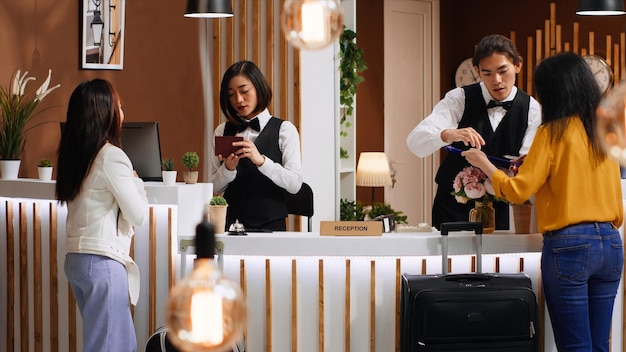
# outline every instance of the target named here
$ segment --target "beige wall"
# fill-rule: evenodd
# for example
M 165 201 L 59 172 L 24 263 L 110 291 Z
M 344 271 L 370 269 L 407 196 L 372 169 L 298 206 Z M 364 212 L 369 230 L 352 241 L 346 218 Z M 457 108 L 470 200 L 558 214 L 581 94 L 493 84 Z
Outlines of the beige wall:
M 164 1 L 134 0 L 126 1 L 126 23 L 124 69 L 120 71 L 104 70 L 84 70 L 80 68 L 80 1 L 36 0 L 0 0 L 0 85 L 7 88 L 15 70 L 22 69 L 37 77 L 38 81 L 29 83 L 30 89 L 36 89 L 46 77 L 48 67 L 53 70 L 52 84 L 61 83 L 61 87 L 49 95 L 38 108 L 46 110 L 38 117 L 38 121 L 64 121 L 69 97 L 72 91 L 81 81 L 98 77 L 111 81 L 121 94 L 126 121 L 159 121 L 163 156 L 179 159 L 177 169 L 183 171 L 181 157 L 185 151 L 196 150 L 204 161 L 206 157 L 204 149 L 204 111 L 198 47 L 198 20 L 183 17 L 184 0 Z M 55 160 L 60 131 L 58 123 L 49 123 L 35 128 L 29 132 L 26 146 L 22 159 L 20 177 L 37 178 L 36 162 L 41 158 L 46 157 Z M 33 60 L 35 51 L 39 52 L 39 61 Z M 200 166 L 200 181 L 205 178 Z M 179 181 L 183 180 L 180 172 Z

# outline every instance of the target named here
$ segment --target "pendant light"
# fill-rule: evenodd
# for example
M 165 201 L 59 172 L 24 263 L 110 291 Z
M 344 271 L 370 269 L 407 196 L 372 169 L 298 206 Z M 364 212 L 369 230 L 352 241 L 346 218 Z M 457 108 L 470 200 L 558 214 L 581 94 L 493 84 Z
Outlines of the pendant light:
M 215 352 L 232 351 L 232 347 L 242 338 L 246 323 L 247 310 L 245 298 L 240 287 L 235 283 L 223 277 L 221 270 L 214 265 L 215 242 L 215 235 L 213 226 L 209 223 L 208 210 L 205 206 L 202 222 L 196 227 L 195 243 L 197 256 L 192 273 L 174 286 L 169 292 L 167 318 L 169 329 L 168 337 L 174 346 L 183 351 L 204 351 Z
M 284 4 L 281 16 L 281 26 L 287 40 L 297 48 L 313 50 L 323 48 L 329 45 L 338 38 L 343 29 L 343 13 L 336 0 L 286 0 Z
M 201 18 L 209 18 L 232 17 L 233 13 L 231 0 L 187 0 L 186 8 L 184 16 L 186 17 Z
M 576 12 L 577 15 L 600 16 L 618 15 L 622 15 L 626 13 L 624 6 L 623 0 L 579 0 L 578 5 L 579 3 L 578 9 Z

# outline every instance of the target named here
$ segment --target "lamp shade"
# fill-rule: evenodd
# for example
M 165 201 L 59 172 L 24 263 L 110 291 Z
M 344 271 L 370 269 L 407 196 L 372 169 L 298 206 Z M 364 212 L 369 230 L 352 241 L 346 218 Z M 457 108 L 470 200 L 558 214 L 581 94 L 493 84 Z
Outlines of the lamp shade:
M 622 15 L 626 13 L 624 6 L 623 0 L 579 0 L 578 5 L 579 3 L 578 9 L 576 12 L 577 15 L 593 15 L 597 16 L 618 15 Z
M 232 17 L 233 13 L 231 0 L 187 0 L 186 8 L 184 16 L 186 17 L 203 18 L 209 18 Z
M 356 176 L 356 185 L 366 187 L 383 187 L 392 185 L 392 179 L 389 164 L 386 156 L 384 152 L 362 152 L 360 155 L 357 167 Z
M 283 6 L 283 10 L 281 14 L 281 26 L 286 38 L 291 44 L 300 49 L 315 50 L 326 47 L 332 43 L 339 37 L 343 30 L 343 13 L 337 0 L 286 0 Z

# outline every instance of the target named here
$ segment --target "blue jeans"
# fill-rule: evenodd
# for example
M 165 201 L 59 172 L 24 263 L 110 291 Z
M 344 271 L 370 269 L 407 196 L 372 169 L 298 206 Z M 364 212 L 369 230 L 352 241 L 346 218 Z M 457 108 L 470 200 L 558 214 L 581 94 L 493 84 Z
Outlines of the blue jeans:
M 612 313 L 617 290 L 620 282 L 624 259 L 623 252 L 623 244 L 618 230 L 610 223 L 583 223 L 544 233 L 541 267 L 543 289 L 558 350 L 570 352 L 580 351 L 608 352 Z
M 120 263 L 107 257 L 89 254 L 67 253 L 65 261 L 65 273 L 71 285 L 83 322 L 83 351 L 118 352 L 134 352 L 137 348 L 137 342 L 133 322 L 130 311 L 127 275 L 125 267 Z

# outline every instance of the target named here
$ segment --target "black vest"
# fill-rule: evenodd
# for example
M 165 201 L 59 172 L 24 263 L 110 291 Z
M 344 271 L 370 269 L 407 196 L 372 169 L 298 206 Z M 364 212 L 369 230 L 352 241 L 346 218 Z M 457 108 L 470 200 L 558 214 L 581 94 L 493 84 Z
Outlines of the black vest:
M 287 217 L 287 211 L 283 189 L 275 184 L 258 170 L 258 168 L 248 158 L 240 159 L 237 169 L 237 176 L 227 187 L 223 197 L 228 201 L 227 224 L 231 224 L 237 219 L 247 228 L 261 229 L 266 224 Z M 272 117 L 256 139 L 255 144 L 259 152 L 275 162 L 282 164 L 282 153 L 279 146 L 279 131 L 283 120 Z M 228 122 L 225 125 L 224 136 L 231 136 L 237 133 L 235 126 Z
M 528 124 L 528 114 L 530 102 L 530 97 L 525 92 L 518 90 L 511 106 L 494 132 L 491 126 L 486 106 L 479 83 L 463 87 L 465 94 L 465 110 L 457 128 L 472 127 L 484 138 L 486 143 L 481 149 L 488 155 L 499 157 L 506 155 L 519 155 L 519 153 Z M 455 177 L 463 168 L 470 165 L 460 154 L 449 153 L 439 168 L 435 179 L 438 185 L 437 193 L 433 205 L 433 225 L 438 228 L 441 222 L 452 221 L 467 221 L 469 212 L 473 205 L 473 201 L 466 204 L 457 203 L 454 197 L 450 194 L 453 190 L 452 184 Z M 494 207 L 496 211 L 496 229 L 502 230 L 509 228 L 509 216 L 507 203 L 495 202 Z M 456 142 L 451 145 L 464 151 L 469 148 L 461 142 Z

